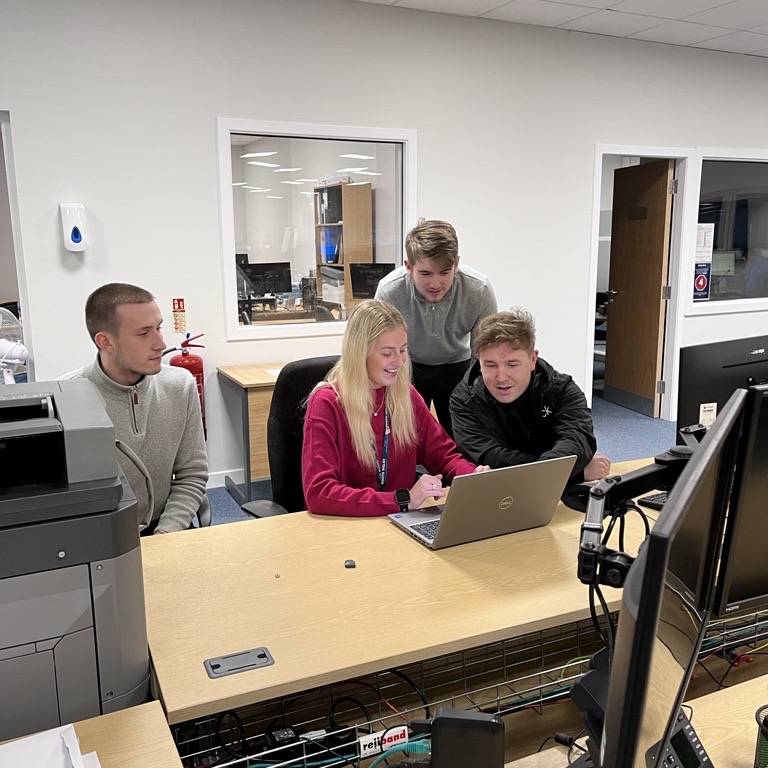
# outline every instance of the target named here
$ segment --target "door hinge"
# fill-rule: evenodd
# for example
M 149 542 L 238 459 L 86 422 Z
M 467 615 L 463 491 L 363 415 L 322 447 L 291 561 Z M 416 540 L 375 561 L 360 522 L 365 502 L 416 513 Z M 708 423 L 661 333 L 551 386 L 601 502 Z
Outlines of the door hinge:
M 662 286 L 662 300 L 667 301 L 671 299 L 671 285 Z
M 666 382 L 662 380 L 660 380 L 656 382 L 656 393 L 660 394 L 664 394 L 666 390 Z
M 671 179 L 668 184 L 668 194 L 676 194 L 678 191 L 678 179 Z

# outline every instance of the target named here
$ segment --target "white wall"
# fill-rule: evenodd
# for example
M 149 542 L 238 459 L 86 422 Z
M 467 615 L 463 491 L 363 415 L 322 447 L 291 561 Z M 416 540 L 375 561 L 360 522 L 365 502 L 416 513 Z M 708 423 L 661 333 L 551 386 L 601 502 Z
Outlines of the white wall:
M 418 215 L 448 219 L 457 225 L 465 261 L 491 275 L 501 307 L 520 302 L 536 313 L 543 355 L 585 385 L 593 286 L 588 285 L 595 143 L 756 148 L 766 144 L 767 103 L 768 60 L 335 0 L 162 0 L 121 3 L 98 0 L 0 0 L 0 109 L 9 109 L 12 120 L 22 238 L 38 378 L 48 378 L 89 358 L 93 352 L 83 327 L 82 306 L 90 290 L 109 280 L 134 281 L 153 289 L 167 314 L 172 296 L 186 296 L 190 326 L 206 330 L 210 465 L 213 472 L 241 466 L 239 412 L 221 398 L 215 365 L 276 360 L 338 351 L 338 337 L 225 343 L 220 251 L 216 145 L 216 116 L 418 129 Z M 66 199 L 86 204 L 92 245 L 83 258 L 63 253 L 58 230 L 57 203 Z M 742 336 L 745 323 L 766 321 L 741 315 L 729 325 L 718 318 L 718 330 Z

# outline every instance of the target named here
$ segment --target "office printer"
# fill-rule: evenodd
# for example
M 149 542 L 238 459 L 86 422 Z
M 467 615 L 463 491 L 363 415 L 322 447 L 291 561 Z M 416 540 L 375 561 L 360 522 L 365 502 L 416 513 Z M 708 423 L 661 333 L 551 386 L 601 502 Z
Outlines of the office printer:
M 114 429 L 94 386 L 84 378 L 58 382 L 34 383 L 0 387 L 0 741 L 134 705 L 149 699 L 149 671 L 141 557 L 135 496 L 118 473 Z

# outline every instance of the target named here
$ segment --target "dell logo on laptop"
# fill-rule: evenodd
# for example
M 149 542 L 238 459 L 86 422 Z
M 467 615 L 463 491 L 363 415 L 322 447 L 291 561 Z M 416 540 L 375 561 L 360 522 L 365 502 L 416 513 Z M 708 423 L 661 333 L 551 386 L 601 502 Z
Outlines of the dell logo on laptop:
M 753 355 L 760 355 L 765 353 L 765 348 L 759 348 L 754 350 L 753 350 L 748 354 Z
M 503 511 L 509 509 L 514 503 L 514 497 L 508 496 L 501 499 L 498 504 L 498 508 Z

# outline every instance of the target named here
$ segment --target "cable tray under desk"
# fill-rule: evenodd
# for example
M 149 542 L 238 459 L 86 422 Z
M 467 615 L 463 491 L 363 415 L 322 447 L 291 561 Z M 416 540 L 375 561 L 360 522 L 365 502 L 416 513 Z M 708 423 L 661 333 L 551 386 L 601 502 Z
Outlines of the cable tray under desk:
M 199 768 L 211 765 L 247 768 L 331 768 L 348 764 L 358 736 L 387 729 L 404 721 L 387 707 L 391 705 L 408 720 L 425 716 L 424 705 L 409 684 L 392 670 L 247 707 L 238 711 L 239 724 L 230 717 L 213 716 L 171 727 L 184 766 Z M 425 693 L 432 714 L 441 706 L 510 714 L 529 708 L 541 714 L 547 704 L 567 697 L 572 685 L 586 669 L 588 657 L 598 649 L 599 643 L 590 620 L 580 622 L 407 665 L 399 669 Z M 768 638 L 768 611 L 712 622 L 701 652 L 708 654 Z M 317 741 L 298 740 L 270 750 L 266 743 L 266 731 L 289 724 L 299 734 L 328 727 L 330 706 L 350 696 L 367 708 L 369 718 L 348 698 L 335 709 L 338 741 L 321 752 Z M 236 756 L 241 740 L 253 751 L 246 757 Z M 536 733 L 530 752 L 549 732 L 540 737 Z
M 185 767 L 211 765 L 204 760 L 211 759 L 218 765 L 265 768 L 269 760 L 271 768 L 305 768 L 325 768 L 347 764 L 358 737 L 370 731 L 376 732 L 425 715 L 425 707 L 412 686 L 393 671 L 385 671 L 358 679 L 320 688 L 251 706 L 238 711 L 239 723 L 228 717 L 220 722 L 221 714 L 171 727 Z M 442 706 L 507 714 L 532 709 L 541 714 L 547 704 L 567 697 L 572 685 L 586 669 L 586 661 L 600 646 L 590 620 L 583 621 L 403 666 L 398 669 L 423 691 L 432 712 Z M 298 733 L 328 729 L 332 702 L 339 702 L 334 711 L 339 741 L 320 754 L 319 741 L 296 740 L 277 749 L 268 747 L 266 735 L 269 730 L 289 725 Z M 234 757 L 242 741 L 252 753 L 247 757 Z M 230 759 L 222 763 L 215 762 L 229 755 Z

